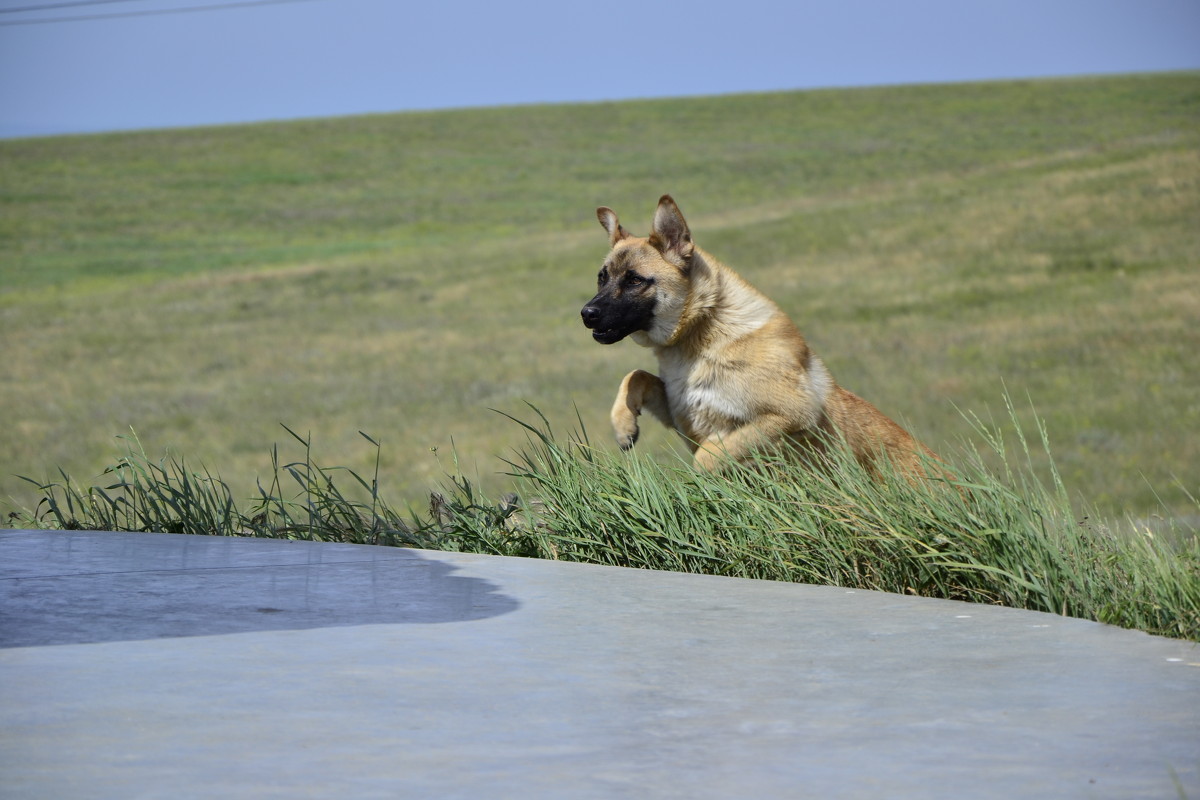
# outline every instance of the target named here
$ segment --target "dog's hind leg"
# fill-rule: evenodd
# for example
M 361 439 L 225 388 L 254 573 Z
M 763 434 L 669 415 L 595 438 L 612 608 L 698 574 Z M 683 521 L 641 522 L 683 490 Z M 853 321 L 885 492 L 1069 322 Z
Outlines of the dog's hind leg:
M 662 380 L 657 376 L 642 370 L 633 370 L 623 379 L 611 412 L 611 420 L 617 441 L 622 450 L 630 449 L 637 440 L 639 433 L 637 418 L 643 410 L 648 410 L 668 428 L 673 426 L 667 400 L 665 386 Z

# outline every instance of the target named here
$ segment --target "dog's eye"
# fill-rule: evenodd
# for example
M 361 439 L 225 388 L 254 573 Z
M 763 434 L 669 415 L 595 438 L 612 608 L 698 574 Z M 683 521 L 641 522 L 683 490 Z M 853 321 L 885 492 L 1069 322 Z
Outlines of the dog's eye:
M 597 277 L 598 283 L 602 285 L 607 282 L 608 278 L 608 272 L 607 268 L 603 268 L 599 273 Z
M 647 279 L 639 275 L 632 273 L 628 273 L 625 277 L 625 281 L 626 285 L 634 287 L 643 285 L 647 283 Z

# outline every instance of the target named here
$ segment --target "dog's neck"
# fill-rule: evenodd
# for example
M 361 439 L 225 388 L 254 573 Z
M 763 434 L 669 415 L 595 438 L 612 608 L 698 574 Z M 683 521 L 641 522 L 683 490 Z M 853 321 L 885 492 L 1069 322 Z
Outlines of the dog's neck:
M 760 328 L 779 311 L 778 307 L 752 286 L 700 248 L 695 248 L 689 268 L 691 274 L 689 294 L 678 310 L 667 310 L 663 316 L 670 321 L 656 331 L 640 332 L 635 341 L 640 344 L 654 348 L 657 353 L 672 348 L 695 352 L 711 347 L 715 340 L 733 340 Z

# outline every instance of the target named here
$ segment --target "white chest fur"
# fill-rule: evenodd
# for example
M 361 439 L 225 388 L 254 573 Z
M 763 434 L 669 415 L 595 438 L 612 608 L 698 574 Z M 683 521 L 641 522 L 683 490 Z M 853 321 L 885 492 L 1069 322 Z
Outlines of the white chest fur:
M 668 404 L 675 427 L 683 434 L 699 438 L 724 434 L 745 424 L 756 416 L 758 409 L 752 390 L 755 383 L 736 373 L 744 369 L 748 351 L 744 344 L 748 337 L 753 337 L 780 312 L 770 301 L 732 274 L 719 271 L 690 304 L 720 311 L 699 324 L 708 325 L 709 342 L 700 352 L 669 344 L 654 347 L 659 361 L 659 374 L 665 386 Z
M 745 361 L 725 361 L 719 357 L 687 358 L 674 349 L 669 348 L 658 351 L 660 377 L 663 382 L 674 427 L 682 434 L 700 439 L 715 435 L 722 436 L 750 422 L 763 413 L 781 414 L 790 419 L 796 430 L 818 426 L 835 385 L 822 360 L 810 353 L 806 361 L 783 383 L 774 383 L 773 388 L 764 394 L 764 387 L 772 383 L 762 370 L 752 370 L 748 375 Z
M 733 429 L 750 420 L 754 414 L 750 398 L 744 390 L 742 382 L 728 379 L 723 373 L 726 368 L 719 362 L 711 360 L 694 360 L 683 358 L 672 350 L 660 353 L 659 362 L 660 376 L 665 385 L 668 403 L 676 428 L 681 430 L 691 429 L 694 434 L 705 436 Z

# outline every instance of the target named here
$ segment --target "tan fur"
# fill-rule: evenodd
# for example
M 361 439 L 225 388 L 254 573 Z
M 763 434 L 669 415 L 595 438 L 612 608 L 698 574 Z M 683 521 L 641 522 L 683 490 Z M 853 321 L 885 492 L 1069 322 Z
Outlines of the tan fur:
M 659 362 L 659 376 L 637 369 L 623 379 L 610 415 L 616 437 L 623 449 L 632 446 L 638 435 L 638 416 L 646 410 L 688 440 L 697 469 L 716 470 L 724 457 L 742 460 L 753 451 L 791 441 L 802 449 L 818 448 L 831 435 L 842 438 L 863 466 L 870 468 L 881 452 L 907 472 L 920 472 L 920 455 L 929 453 L 902 428 L 864 400 L 839 386 L 785 313 L 732 270 L 693 244 L 687 224 L 670 196 L 662 196 L 655 214 L 652 233 L 646 239 L 629 235 L 610 208 L 598 208 L 597 217 L 608 232 L 612 249 L 604 267 L 616 277 L 632 272 L 650 281 L 653 294 L 653 319 L 645 328 L 629 335 L 636 343 L 652 348 Z

